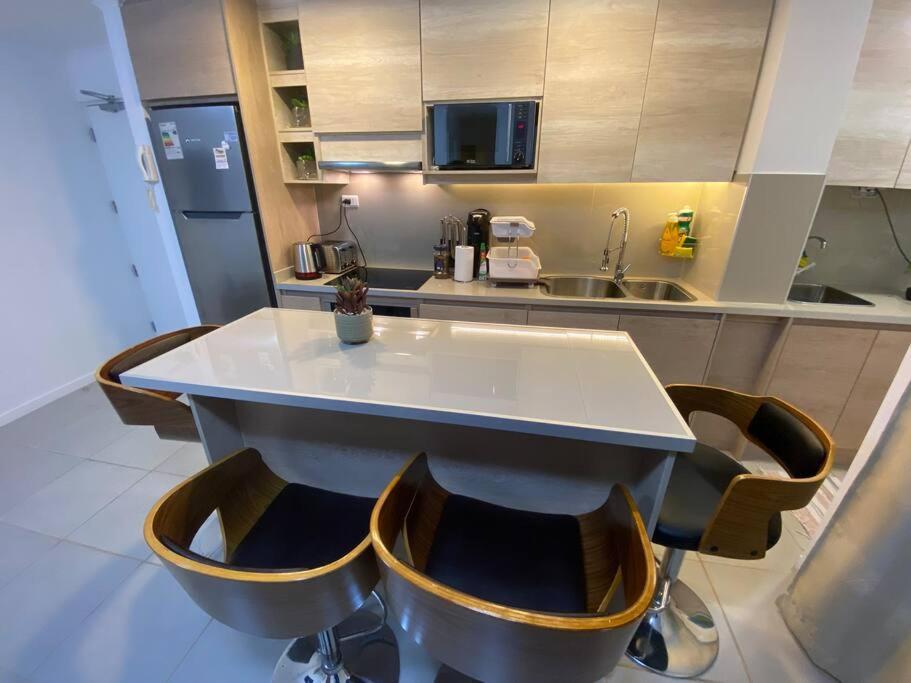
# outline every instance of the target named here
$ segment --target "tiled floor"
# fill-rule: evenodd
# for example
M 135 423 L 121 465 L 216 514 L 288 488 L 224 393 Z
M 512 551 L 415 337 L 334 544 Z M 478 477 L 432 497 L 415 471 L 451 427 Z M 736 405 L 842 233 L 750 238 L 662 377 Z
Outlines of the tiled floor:
M 150 554 L 141 537 L 142 520 L 153 502 L 174 484 L 206 465 L 201 446 L 160 441 L 150 428 L 124 428 L 96 388 L 91 385 L 0 429 L 0 683 L 65 682 L 69 683 L 142 682 L 245 683 L 266 682 L 285 643 L 246 636 L 214 622 L 201 612 Z M 703 680 L 719 683 L 773 683 L 833 681 L 810 662 L 788 632 L 773 603 L 788 583 L 791 567 L 808 542 L 795 520 L 788 516 L 784 538 L 764 560 L 748 563 L 689 555 L 682 576 L 708 604 L 721 629 L 721 656 Z M 404 683 L 430 682 L 436 665 L 400 633 Z M 626 661 L 606 679 L 610 683 L 643 683 L 668 680 L 635 668 Z M 219 550 L 218 524 L 209 523 L 194 548 L 208 555 Z

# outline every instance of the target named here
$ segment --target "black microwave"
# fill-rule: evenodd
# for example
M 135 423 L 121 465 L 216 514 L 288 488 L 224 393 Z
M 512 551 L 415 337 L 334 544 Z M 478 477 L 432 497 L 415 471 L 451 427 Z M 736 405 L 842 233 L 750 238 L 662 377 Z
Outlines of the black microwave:
M 430 152 L 432 167 L 441 170 L 528 169 L 534 168 L 536 145 L 536 130 L 538 107 L 537 101 L 515 101 L 509 102 L 448 103 L 432 105 L 430 118 L 432 147 Z

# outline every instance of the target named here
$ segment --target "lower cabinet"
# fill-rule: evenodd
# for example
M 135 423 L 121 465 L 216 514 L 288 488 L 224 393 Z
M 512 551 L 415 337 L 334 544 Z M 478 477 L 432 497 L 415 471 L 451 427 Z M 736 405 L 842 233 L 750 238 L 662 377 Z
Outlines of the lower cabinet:
M 628 333 L 662 384 L 681 383 L 701 384 L 705 376 L 720 322 L 716 316 L 682 315 L 647 315 L 621 314 L 619 318 L 619 329 Z
M 576 328 L 602 330 L 617 330 L 619 321 L 619 315 L 615 313 L 589 312 L 554 310 L 532 310 L 528 314 L 528 325 Z
M 524 308 L 491 307 L 421 303 L 420 308 L 420 317 L 428 319 L 511 324 L 526 324 L 528 320 L 528 311 Z
M 294 294 L 286 292 L 280 292 L 279 305 L 283 308 L 318 311 L 322 310 L 320 297 L 315 295 L 305 294 Z

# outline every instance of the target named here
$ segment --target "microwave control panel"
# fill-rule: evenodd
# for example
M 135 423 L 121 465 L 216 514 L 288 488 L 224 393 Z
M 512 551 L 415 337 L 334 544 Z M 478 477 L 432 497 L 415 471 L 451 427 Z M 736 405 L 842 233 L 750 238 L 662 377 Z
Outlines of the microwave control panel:
M 518 102 L 513 105 L 512 157 L 512 166 L 533 167 L 534 161 L 535 126 L 536 116 L 536 102 L 530 101 Z

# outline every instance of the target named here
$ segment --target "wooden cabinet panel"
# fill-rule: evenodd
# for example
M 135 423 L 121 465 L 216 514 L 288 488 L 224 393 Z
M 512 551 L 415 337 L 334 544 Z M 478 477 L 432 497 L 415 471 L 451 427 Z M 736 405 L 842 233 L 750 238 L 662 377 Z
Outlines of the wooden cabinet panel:
M 421 0 L 421 47 L 423 82 L 424 101 L 465 99 L 534 97 L 543 95 L 545 59 L 548 24 L 549 0 L 459 0 Z
M 853 452 L 859 447 L 911 343 L 911 331 L 891 330 L 883 330 L 878 333 L 841 415 L 835 427 L 833 435 L 838 449 Z
M 911 189 L 911 143 L 909 143 L 909 147 L 906 153 L 904 161 L 895 186 L 896 188 L 905 189 Z
M 654 315 L 624 315 L 620 316 L 619 329 L 628 332 L 662 384 L 681 383 L 702 384 L 717 332 L 719 321 L 713 317 Z
M 316 295 L 287 293 L 289 292 L 282 292 L 280 295 L 280 304 L 282 308 L 288 308 L 292 309 L 318 311 L 322 310 L 320 297 Z
M 412 162 L 421 161 L 422 157 L 421 137 L 419 133 L 394 135 L 319 135 L 320 158 L 325 161 Z
M 729 181 L 732 177 L 750 112 L 774 0 L 660 0 L 632 178 L 636 181 L 700 181 Z
M 861 185 L 892 187 L 896 185 L 911 137 L 911 20 L 911 0 L 875 0 L 839 134 L 834 147 L 827 174 L 827 183 L 839 185 Z M 903 175 L 902 187 L 911 182 L 911 177 Z
M 155 100 L 233 94 L 235 89 L 220 0 L 133 0 L 125 3 L 121 10 L 130 53 L 140 93 L 143 100 Z
M 456 305 L 433 304 L 421 303 L 420 308 L 420 318 L 474 322 L 516 324 L 526 324 L 528 311 L 524 308 L 480 307 Z
M 313 128 L 317 132 L 373 132 L 420 131 L 422 127 L 420 42 L 420 19 L 418 0 L 301 0 L 299 7 L 299 22 Z
M 630 180 L 647 77 L 658 4 L 658 0 L 629 0 L 625 2 L 592 3 L 588 0 L 551 0 L 546 62 L 545 103 L 542 114 L 538 182 L 625 182 Z
M 873 330 L 825 324 L 821 325 L 795 322 L 790 330 L 768 387 L 768 393 L 792 403 L 806 412 L 828 430 L 833 430 L 864 364 L 877 333 Z
M 544 309 L 533 309 L 528 312 L 528 324 L 531 325 L 602 330 L 618 330 L 619 315 L 614 313 L 568 311 Z

